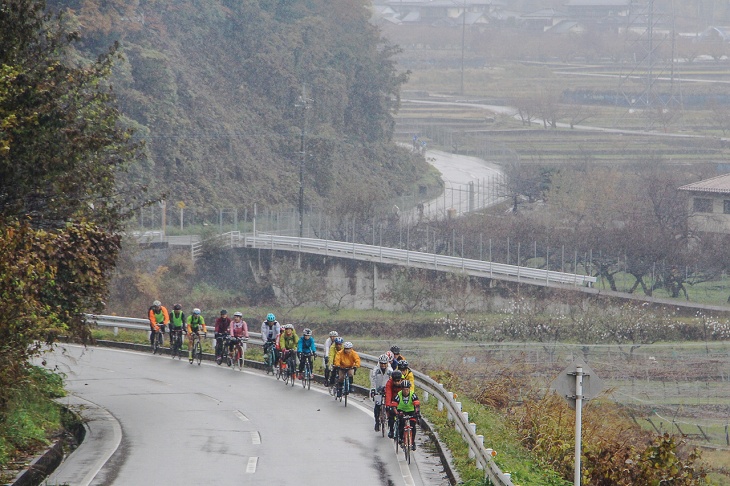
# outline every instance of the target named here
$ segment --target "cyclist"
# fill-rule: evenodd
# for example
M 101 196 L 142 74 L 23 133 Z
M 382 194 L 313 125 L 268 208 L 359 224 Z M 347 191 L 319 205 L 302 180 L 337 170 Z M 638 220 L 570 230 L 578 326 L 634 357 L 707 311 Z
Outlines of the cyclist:
M 405 359 L 398 361 L 398 370 L 401 371 L 404 380 L 410 381 L 410 391 L 413 392 L 415 391 L 415 380 L 413 372 L 409 368 L 409 363 Z
M 329 382 L 329 377 L 331 368 L 330 363 L 329 355 L 330 347 L 334 344 L 334 340 L 338 335 L 337 331 L 332 330 L 334 331 L 330 331 L 329 336 L 324 344 L 323 357 L 324 355 L 324 369 L 325 383 Z
M 173 310 L 170 316 L 170 347 L 172 348 L 173 344 L 172 341 L 175 337 L 175 333 L 182 333 L 185 322 L 185 315 L 180 304 L 176 304 L 173 306 Z M 182 339 L 180 342 L 182 343 Z
M 294 359 L 294 366 L 296 366 L 296 359 L 297 345 L 299 338 L 292 324 L 287 324 L 283 326 L 283 331 L 279 338 L 278 346 L 281 353 L 280 358 L 282 363 L 287 363 L 290 356 Z M 293 374 L 295 369 L 288 370 Z
M 360 368 L 360 358 L 357 352 L 353 348 L 353 343 L 348 341 L 343 343 L 343 349 L 335 354 L 333 365 L 339 368 L 338 373 L 338 377 L 337 398 L 341 397 L 344 380 L 346 374 L 350 377 L 351 381 L 354 375 L 355 369 Z
M 189 362 L 193 363 L 193 355 L 192 357 L 194 337 L 199 334 L 200 330 L 205 334 L 207 331 L 204 319 L 199 308 L 194 308 L 191 315 L 187 319 L 188 350 L 189 352 Z
M 399 430 L 399 435 L 402 439 L 405 420 L 410 420 L 410 417 L 420 417 L 420 402 L 416 394 L 411 389 L 411 383 L 405 379 L 400 382 L 401 389 L 393 399 L 397 404 L 396 408 L 399 420 L 398 424 Z M 416 446 L 415 442 L 416 434 L 416 427 L 412 427 L 411 431 L 412 435 L 412 441 L 411 450 L 416 451 Z
M 148 316 L 150 323 L 150 344 L 153 346 L 156 332 L 161 332 L 164 339 L 165 326 L 169 324 L 170 320 L 167 308 L 161 304 L 160 300 L 155 300 L 152 304 L 148 311 Z
M 393 439 L 394 431 L 394 426 L 395 410 L 398 404 L 393 399 L 400 390 L 400 385 L 402 381 L 402 374 L 398 369 L 391 372 L 391 376 L 385 386 L 385 403 L 388 421 L 388 426 L 389 430 L 388 437 Z
M 390 378 L 392 371 L 388 357 L 386 354 L 382 354 L 379 358 L 379 365 L 373 368 L 370 374 L 370 384 L 371 382 L 370 396 L 375 402 L 374 412 L 375 424 L 375 431 L 379 431 L 380 429 L 379 417 L 383 403 L 385 386 Z
M 329 379 L 328 384 L 330 387 L 334 384 L 336 376 L 338 375 L 338 368 L 334 364 L 334 359 L 336 355 L 339 351 L 343 350 L 344 343 L 344 339 L 338 336 L 333 339 L 333 344 L 330 348 L 329 353 L 329 360 L 332 364 L 332 368 Z
M 398 360 L 399 361 L 405 359 L 400 353 L 400 349 L 398 345 L 393 345 L 390 349 L 394 356 L 392 360 L 391 361 L 391 365 L 394 370 L 397 369 Z
M 264 346 L 264 362 L 269 366 L 268 357 L 271 346 L 275 346 L 276 340 L 281 331 L 281 326 L 276 319 L 275 315 L 273 313 L 269 313 L 266 319 L 261 326 L 261 335 Z M 278 354 L 278 350 L 275 354 L 275 359 L 278 361 L 279 352 Z
M 233 350 L 236 342 L 243 338 L 248 339 L 249 337 L 247 324 L 245 320 L 243 320 L 243 314 L 240 312 L 235 312 L 234 317 L 230 324 L 228 331 L 229 335 L 233 338 L 229 343 L 229 356 L 233 354 Z
M 300 361 L 298 367 L 299 377 L 300 381 L 304 378 L 303 373 L 305 360 L 309 360 L 310 371 L 313 370 L 313 361 L 316 356 L 316 347 L 311 328 L 305 328 L 303 331 L 303 336 L 298 339 L 297 348 L 297 355 Z
M 216 318 L 214 331 L 216 340 L 215 353 L 217 362 L 220 364 L 219 358 L 222 356 L 223 348 L 223 343 L 228 335 L 228 331 L 232 320 L 228 316 L 227 310 L 223 309 L 220 312 L 220 317 Z

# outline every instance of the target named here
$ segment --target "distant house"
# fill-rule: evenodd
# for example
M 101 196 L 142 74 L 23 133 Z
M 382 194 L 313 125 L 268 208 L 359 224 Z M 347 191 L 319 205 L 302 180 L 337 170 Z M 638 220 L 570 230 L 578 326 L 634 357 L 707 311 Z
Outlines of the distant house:
M 383 16 L 388 15 L 390 21 L 396 20 L 403 24 L 422 24 L 452 26 L 469 25 L 484 23 L 489 23 L 490 16 L 504 7 L 503 1 L 498 0 L 373 0 L 373 10 L 376 15 Z
M 520 18 L 522 25 L 531 30 L 543 31 L 547 31 L 561 22 L 567 19 L 567 15 L 552 8 L 546 8 L 540 10 L 524 14 Z
M 725 174 L 682 186 L 678 190 L 689 192 L 689 210 L 690 216 L 689 223 L 691 228 L 696 231 L 730 234 L 730 174 Z
M 700 33 L 696 38 L 697 41 L 708 42 L 730 42 L 730 27 L 710 26 Z

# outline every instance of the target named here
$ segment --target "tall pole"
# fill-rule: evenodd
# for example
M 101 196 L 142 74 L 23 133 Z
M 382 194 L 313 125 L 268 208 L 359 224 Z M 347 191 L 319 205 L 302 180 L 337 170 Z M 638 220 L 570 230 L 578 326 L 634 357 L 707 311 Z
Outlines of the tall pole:
M 465 50 L 465 37 L 466 15 L 466 0 L 464 0 L 462 14 L 462 22 L 461 57 L 461 80 L 460 93 L 463 97 L 464 93 L 464 72 Z
M 297 105 L 297 106 L 302 108 L 302 122 L 300 148 L 300 155 L 301 155 L 299 171 L 299 238 L 303 237 L 304 196 L 304 171 L 306 159 L 306 147 L 307 113 L 308 104 L 311 100 L 307 98 L 306 91 L 306 84 L 303 84 L 302 89 L 302 94 Z
M 575 375 L 576 379 L 575 384 L 575 392 L 576 396 L 575 400 L 576 410 L 575 439 L 575 461 L 574 482 L 574 486 L 580 486 L 581 482 L 581 452 L 582 430 L 582 411 L 583 389 L 583 367 L 576 367 L 576 371 Z

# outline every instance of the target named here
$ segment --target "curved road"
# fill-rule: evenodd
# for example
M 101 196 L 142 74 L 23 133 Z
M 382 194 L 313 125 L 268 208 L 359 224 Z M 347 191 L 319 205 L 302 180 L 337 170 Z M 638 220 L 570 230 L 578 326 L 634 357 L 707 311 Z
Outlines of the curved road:
M 120 433 L 107 433 L 104 441 L 112 456 L 87 474 L 90 484 L 147 485 L 201 484 L 213 481 L 218 485 L 249 484 L 283 485 L 324 483 L 346 477 L 360 485 L 423 485 L 417 463 L 405 464 L 402 453 L 396 458 L 391 442 L 373 431 L 372 410 L 364 406 L 361 397 L 350 400 L 347 407 L 333 400 L 320 385 L 306 391 L 298 384 L 289 388 L 273 377 L 250 371 L 236 371 L 210 363 L 199 366 L 145 353 L 68 345 L 63 345 L 46 356 L 47 366 L 65 373 L 68 391 L 108 411 L 121 426 Z M 92 421 L 88 427 L 93 430 L 96 424 Z

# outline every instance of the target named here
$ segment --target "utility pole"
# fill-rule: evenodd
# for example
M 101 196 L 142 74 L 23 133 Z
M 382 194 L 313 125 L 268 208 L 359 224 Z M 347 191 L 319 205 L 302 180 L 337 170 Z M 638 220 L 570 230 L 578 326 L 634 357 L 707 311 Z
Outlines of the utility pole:
M 306 92 L 306 84 L 302 84 L 302 94 L 299 98 L 298 102 L 296 106 L 302 109 L 301 142 L 300 140 L 300 155 L 301 155 L 299 171 L 299 237 L 303 238 L 304 197 L 304 170 L 306 159 L 306 141 L 307 119 L 307 110 L 309 109 L 309 105 L 313 100 L 307 97 Z

